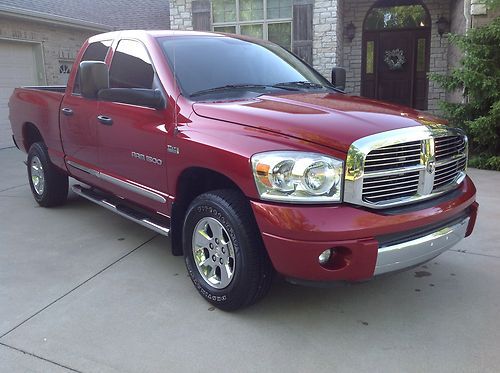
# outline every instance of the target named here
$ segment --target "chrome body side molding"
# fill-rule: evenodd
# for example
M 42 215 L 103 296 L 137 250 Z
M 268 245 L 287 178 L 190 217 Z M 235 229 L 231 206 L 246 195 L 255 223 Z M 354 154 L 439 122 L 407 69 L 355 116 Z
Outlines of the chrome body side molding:
M 67 160 L 66 163 L 72 167 L 84 172 L 115 185 L 155 201 L 162 203 L 166 203 L 166 198 L 162 196 L 159 192 L 138 184 L 128 181 L 124 181 L 109 175 L 90 168 L 84 166 L 73 161 Z

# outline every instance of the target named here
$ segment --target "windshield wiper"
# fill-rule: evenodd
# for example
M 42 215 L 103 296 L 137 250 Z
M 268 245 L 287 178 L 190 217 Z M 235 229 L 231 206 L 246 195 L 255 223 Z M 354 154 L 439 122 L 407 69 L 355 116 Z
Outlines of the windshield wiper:
M 297 81 L 293 82 L 284 82 L 273 85 L 273 87 L 280 88 L 284 88 L 309 89 L 315 89 L 326 88 L 326 87 L 320 84 L 307 81 Z
M 226 90 L 239 89 L 245 89 L 256 88 L 260 89 L 271 88 L 276 88 L 286 90 L 291 90 L 296 91 L 299 89 L 292 87 L 277 85 L 273 85 L 251 84 L 229 84 L 227 85 L 221 86 L 202 90 L 194 92 L 195 93 L 190 94 L 190 97 L 195 97 L 200 95 L 222 91 Z

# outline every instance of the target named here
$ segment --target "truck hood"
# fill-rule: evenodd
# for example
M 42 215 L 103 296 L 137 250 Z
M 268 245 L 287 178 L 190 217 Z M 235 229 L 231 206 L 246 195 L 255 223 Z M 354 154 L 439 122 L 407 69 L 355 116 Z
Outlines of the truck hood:
M 346 153 L 351 144 L 357 139 L 377 133 L 407 127 L 444 123 L 444 121 L 413 109 L 363 98 L 350 96 L 337 93 L 296 93 L 280 95 L 263 95 L 250 100 L 225 102 L 198 102 L 192 105 L 194 112 L 200 116 L 257 128 L 278 133 L 332 148 Z

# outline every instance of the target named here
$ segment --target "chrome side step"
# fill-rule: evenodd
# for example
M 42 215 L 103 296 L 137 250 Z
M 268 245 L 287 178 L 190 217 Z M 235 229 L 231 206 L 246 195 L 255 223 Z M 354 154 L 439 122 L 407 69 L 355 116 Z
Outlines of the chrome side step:
M 169 236 L 170 228 L 154 221 L 154 219 L 128 207 L 119 205 L 110 201 L 110 199 L 96 193 L 92 190 L 78 185 L 73 185 L 72 188 L 73 192 L 82 197 L 117 214 L 165 236 Z

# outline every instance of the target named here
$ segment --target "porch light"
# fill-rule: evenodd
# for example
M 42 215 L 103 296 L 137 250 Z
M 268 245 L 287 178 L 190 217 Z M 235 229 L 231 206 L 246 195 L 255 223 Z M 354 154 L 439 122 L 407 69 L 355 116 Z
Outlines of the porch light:
M 442 34 L 449 32 L 449 21 L 443 16 L 441 16 L 436 23 L 437 24 L 438 32 L 441 38 L 444 35 Z
M 346 26 L 345 33 L 346 31 L 346 37 L 348 38 L 351 43 L 355 36 L 355 34 L 356 28 L 352 21 Z

